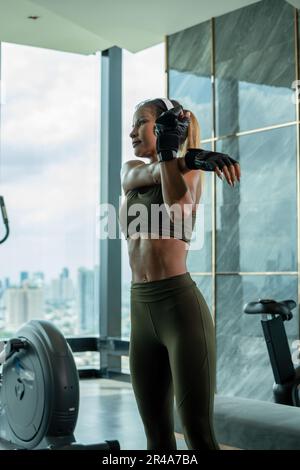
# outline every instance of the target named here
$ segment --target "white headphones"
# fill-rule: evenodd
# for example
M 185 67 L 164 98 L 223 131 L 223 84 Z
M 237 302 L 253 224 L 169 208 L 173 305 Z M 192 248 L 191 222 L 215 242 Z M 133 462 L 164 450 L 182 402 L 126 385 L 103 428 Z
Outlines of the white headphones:
M 174 108 L 174 106 L 171 101 L 167 98 L 158 98 L 162 101 L 163 101 L 167 109 L 168 110 Z

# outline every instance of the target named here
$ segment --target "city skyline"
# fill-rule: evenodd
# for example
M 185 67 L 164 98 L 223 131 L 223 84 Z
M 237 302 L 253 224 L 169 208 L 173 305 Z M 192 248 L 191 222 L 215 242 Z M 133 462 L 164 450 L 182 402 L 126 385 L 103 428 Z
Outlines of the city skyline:
M 95 266 L 93 270 L 82 267 L 78 268 L 76 279 L 71 279 L 68 267 L 63 267 L 57 277 L 47 282 L 43 272 L 35 272 L 23 271 L 19 273 L 19 281 L 15 283 L 10 282 L 10 278 L 0 279 L 0 336 L 4 336 L 1 331 L 12 332 L 22 324 L 32 319 L 46 319 L 54 322 L 62 329 L 63 334 L 90 333 L 98 333 L 97 329 L 99 313 L 98 287 L 99 281 L 99 266 Z

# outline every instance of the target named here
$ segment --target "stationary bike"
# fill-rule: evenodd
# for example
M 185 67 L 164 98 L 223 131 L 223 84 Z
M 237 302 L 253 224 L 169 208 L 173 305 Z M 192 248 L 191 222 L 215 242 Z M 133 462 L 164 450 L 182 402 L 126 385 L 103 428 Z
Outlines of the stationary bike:
M 0 447 L 13 449 L 60 450 L 120 450 L 119 442 L 115 440 L 86 445 L 75 442 L 74 432 L 78 416 L 79 406 L 79 382 L 77 369 L 71 349 L 63 335 L 55 325 L 48 321 L 42 320 L 31 320 L 22 326 L 13 338 L 0 342 Z M 6 233 L 0 244 L 5 241 L 9 233 L 8 220 L 3 199 L 0 195 L 0 204 L 3 220 L 6 227 Z
M 273 385 L 273 394 L 275 403 L 283 404 L 300 407 L 300 366 L 294 367 L 283 321 L 290 321 L 293 317 L 291 310 L 296 307 L 296 303 L 292 300 L 285 300 L 280 302 L 270 299 L 258 299 L 260 300 L 245 304 L 244 309 L 244 313 L 249 314 L 262 314 L 261 322 L 271 364 L 275 381 Z
M 102 450 L 120 450 L 119 441 L 109 441 L 87 445 L 76 443 L 74 434 L 79 408 L 79 383 L 77 369 L 71 349 L 63 335 L 51 322 L 42 320 L 31 320 L 22 326 L 17 332 L 15 337 L 5 342 L 0 357 L 0 365 L 2 362 L 2 372 L 0 376 L 0 444 L 20 449 L 79 450 L 91 449 Z

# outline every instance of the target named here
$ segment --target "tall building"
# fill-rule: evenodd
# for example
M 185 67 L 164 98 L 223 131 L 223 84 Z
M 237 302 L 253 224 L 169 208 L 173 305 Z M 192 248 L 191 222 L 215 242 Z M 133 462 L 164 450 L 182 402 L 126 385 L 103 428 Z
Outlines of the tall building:
M 63 278 L 69 278 L 69 269 L 66 267 L 65 266 L 62 270 L 61 274 L 60 275 L 61 280 Z
M 44 284 L 45 278 L 44 273 L 42 272 L 35 272 L 33 273 L 32 284 L 35 286 L 40 287 Z
M 72 300 L 75 296 L 73 280 L 67 277 L 64 277 L 60 279 L 60 293 L 62 301 L 67 301 Z
M 61 302 L 61 297 L 60 280 L 58 279 L 55 279 L 51 280 L 49 292 L 49 300 L 52 302 L 57 303 Z
M 29 278 L 29 273 L 27 271 L 24 271 L 20 272 L 20 285 L 22 286 L 24 282 L 25 280 L 26 282 Z
M 79 320 L 80 328 L 82 332 L 88 332 L 95 333 L 95 271 L 87 269 L 82 267 L 78 269 L 78 302 Z
M 23 287 L 14 287 L 10 288 L 5 291 L 6 319 L 6 325 L 10 328 L 15 329 L 20 327 L 23 323 L 33 319 L 44 319 L 44 292 L 42 288 L 27 286 Z
M 50 284 L 49 297 L 51 302 L 59 303 L 63 303 L 67 301 L 71 300 L 75 298 L 75 293 L 74 284 L 72 280 L 69 276 L 69 271 L 65 267 L 63 271 L 60 275 L 58 279 L 53 279 Z

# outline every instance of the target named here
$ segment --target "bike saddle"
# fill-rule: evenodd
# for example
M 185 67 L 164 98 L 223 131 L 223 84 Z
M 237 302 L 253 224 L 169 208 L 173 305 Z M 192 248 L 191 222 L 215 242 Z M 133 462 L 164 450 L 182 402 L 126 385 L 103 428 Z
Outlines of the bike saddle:
M 283 321 L 292 319 L 293 315 L 290 310 L 294 309 L 296 306 L 296 302 L 293 300 L 286 300 L 279 302 L 274 301 L 276 300 L 268 299 L 260 299 L 257 301 L 246 303 L 243 309 L 244 313 L 251 314 L 263 314 L 280 315 Z

